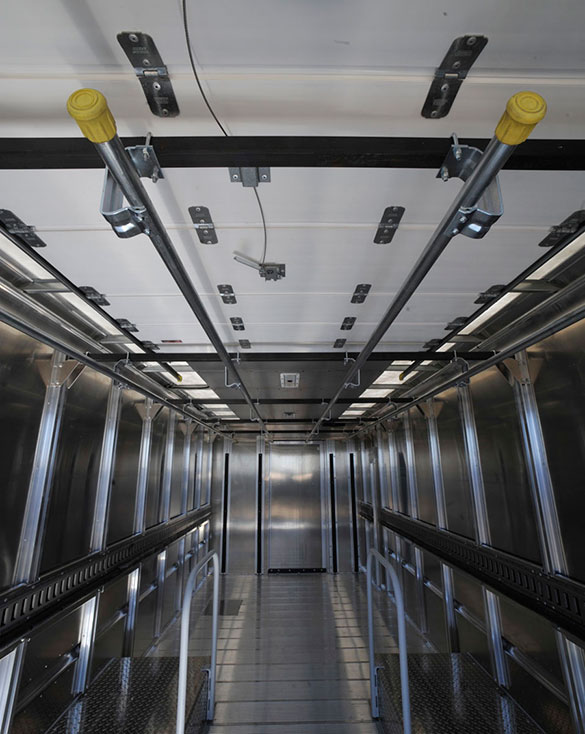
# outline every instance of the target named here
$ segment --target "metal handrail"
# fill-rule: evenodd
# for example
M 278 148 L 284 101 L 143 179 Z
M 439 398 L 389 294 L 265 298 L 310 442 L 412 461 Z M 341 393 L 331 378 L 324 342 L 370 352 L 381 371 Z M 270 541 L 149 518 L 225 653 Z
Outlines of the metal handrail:
M 401 585 L 397 574 L 391 563 L 372 547 L 368 552 L 367 568 L 368 635 L 369 649 L 370 684 L 372 718 L 379 718 L 378 695 L 374 654 L 373 601 L 373 584 L 372 573 L 374 560 L 378 561 L 388 571 L 392 584 L 392 589 L 394 594 L 398 617 L 398 633 L 400 668 L 403 727 L 404 734 L 411 734 L 411 715 L 406 638 L 406 630 L 404 600 Z
M 190 573 L 186 586 L 182 608 L 178 686 L 176 734 L 185 734 L 187 678 L 188 650 L 191 602 L 194 591 L 195 580 L 199 572 L 211 561 L 213 562 L 213 597 L 212 620 L 211 657 L 209 677 L 207 712 L 207 720 L 212 721 L 214 716 L 218 628 L 219 600 L 219 560 L 217 552 L 209 551 Z

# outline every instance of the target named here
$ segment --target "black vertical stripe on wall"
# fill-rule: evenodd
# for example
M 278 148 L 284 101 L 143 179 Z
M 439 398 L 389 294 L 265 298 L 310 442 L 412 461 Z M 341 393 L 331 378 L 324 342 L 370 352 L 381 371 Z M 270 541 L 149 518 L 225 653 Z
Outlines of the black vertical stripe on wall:
M 227 530 L 229 495 L 229 454 L 225 453 L 224 473 L 223 494 L 222 542 L 221 545 L 221 573 L 225 573 L 227 568 Z
M 337 529 L 336 506 L 335 476 L 334 469 L 334 457 L 333 453 L 329 453 L 329 468 L 330 490 L 331 523 L 332 558 L 333 573 L 338 573 L 337 543 Z
M 357 516 L 357 503 L 356 496 L 355 473 L 354 453 L 349 453 L 350 477 L 351 508 L 352 526 L 354 572 L 359 572 L 359 558 L 358 539 Z
M 263 484 L 262 480 L 263 464 L 263 454 L 259 452 L 258 457 L 257 492 L 257 519 L 256 542 L 256 556 L 257 554 L 256 571 L 258 574 L 262 574 L 262 511 L 263 507 L 262 488 Z

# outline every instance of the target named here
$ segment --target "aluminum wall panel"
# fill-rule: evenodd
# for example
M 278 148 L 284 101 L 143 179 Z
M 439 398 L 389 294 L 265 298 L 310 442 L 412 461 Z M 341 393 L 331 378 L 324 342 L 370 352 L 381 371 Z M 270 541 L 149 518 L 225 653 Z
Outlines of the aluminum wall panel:
M 7 326 L 0 324 L 0 473 L 2 480 L 0 495 L 0 590 L 11 586 L 34 455 L 38 430 L 42 412 L 46 386 L 40 376 L 39 363 L 50 364 L 52 350 Z
M 402 420 L 395 422 L 395 429 L 393 435 L 395 443 L 396 461 L 396 466 L 394 474 L 394 480 L 396 484 L 396 495 L 398 502 L 398 511 L 408 515 L 409 513 L 408 474 L 407 469 L 408 463 L 406 449 L 406 436 L 404 426 Z
M 67 392 L 56 456 L 55 470 L 50 495 L 46 532 L 40 571 L 45 572 L 84 555 L 89 551 L 104 424 L 111 381 L 107 377 L 86 368 Z
M 318 568 L 322 566 L 322 530 L 320 468 L 320 454 L 318 446 L 272 445 L 270 449 L 270 505 L 269 568 L 279 569 L 288 568 Z
M 585 516 L 585 495 L 582 484 L 585 473 L 585 393 L 583 389 L 585 382 L 585 322 L 580 322 L 547 339 L 528 351 L 536 396 L 548 458 L 548 463 L 554 490 L 569 574 L 585 582 L 585 554 L 583 550 L 583 535 L 581 519 Z
M 256 547 L 257 503 L 257 479 L 258 457 L 256 447 L 256 441 L 247 443 L 242 441 L 232 446 L 230 454 L 229 470 L 230 478 L 230 486 L 228 516 L 228 534 L 227 545 L 228 553 L 227 570 L 231 573 L 255 573 L 256 569 L 255 559 Z
M 456 389 L 450 389 L 436 398 L 440 411 L 437 419 L 446 506 L 449 530 L 471 538 L 475 537 L 473 514 L 471 500 L 471 490 L 466 458 L 465 447 L 458 405 L 458 398 Z
M 127 537 L 133 533 L 134 512 L 136 496 L 138 468 L 142 430 L 142 420 L 137 409 L 137 405 L 144 404 L 144 398 L 139 393 L 129 390 L 123 390 L 121 396 L 120 417 L 110 500 L 107 541 L 110 544 Z
M 187 491 L 187 509 L 189 510 L 197 507 L 198 498 L 196 489 L 198 472 L 198 464 L 200 459 L 199 454 L 200 434 L 195 430 L 191 432 L 190 439 L 189 466 L 189 475 Z
M 167 427 L 169 408 L 163 408 L 154 420 L 152 428 L 152 441 L 150 458 L 148 471 L 146 513 L 146 527 L 148 528 L 158 524 L 160 520 L 160 505 L 162 482 L 164 467 L 164 461 Z
M 210 486 L 211 492 L 211 506 L 212 510 L 210 534 L 210 546 L 208 550 L 214 549 L 221 554 L 221 544 L 223 528 L 223 494 L 225 461 L 224 440 L 217 437 L 214 441 L 210 441 L 207 445 L 206 467 L 210 467 L 211 471 L 207 468 L 203 483 L 203 487 Z
M 410 410 L 410 417 L 415 457 L 415 470 L 418 501 L 419 518 L 434 525 L 437 525 L 437 517 L 434 484 L 430 454 L 427 421 L 417 408 Z
M 479 445 L 489 524 L 492 545 L 513 554 L 538 563 L 541 559 L 534 508 L 522 441 L 522 436 L 513 389 L 508 381 L 496 367 L 472 378 L 470 385 Z

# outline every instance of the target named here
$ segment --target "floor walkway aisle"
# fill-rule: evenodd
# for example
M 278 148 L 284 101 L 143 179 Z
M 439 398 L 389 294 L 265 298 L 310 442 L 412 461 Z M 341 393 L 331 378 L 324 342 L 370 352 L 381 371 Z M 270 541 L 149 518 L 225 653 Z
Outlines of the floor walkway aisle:
M 224 613 L 220 618 L 216 708 L 211 734 L 374 734 L 377 730 L 370 717 L 367 638 L 367 608 L 363 575 L 288 574 L 264 576 L 230 576 L 222 578 Z M 377 652 L 398 652 L 395 640 L 387 631 L 395 628 L 393 606 L 386 602 L 383 594 L 376 594 L 378 606 L 376 610 Z M 208 654 L 211 617 L 201 611 L 208 611 L 203 600 L 195 597 L 190 655 Z M 178 625 L 174 625 L 160 642 L 155 655 L 178 655 Z M 414 631 L 409 630 L 409 652 L 429 652 L 424 642 Z

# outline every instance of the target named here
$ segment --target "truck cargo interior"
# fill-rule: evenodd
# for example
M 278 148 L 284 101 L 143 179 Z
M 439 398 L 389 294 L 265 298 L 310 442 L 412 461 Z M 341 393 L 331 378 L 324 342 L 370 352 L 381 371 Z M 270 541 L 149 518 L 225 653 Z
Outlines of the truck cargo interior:
M 585 734 L 585 4 L 580 0 L 167 0 L 4 0 L 0 22 L 0 734 Z

